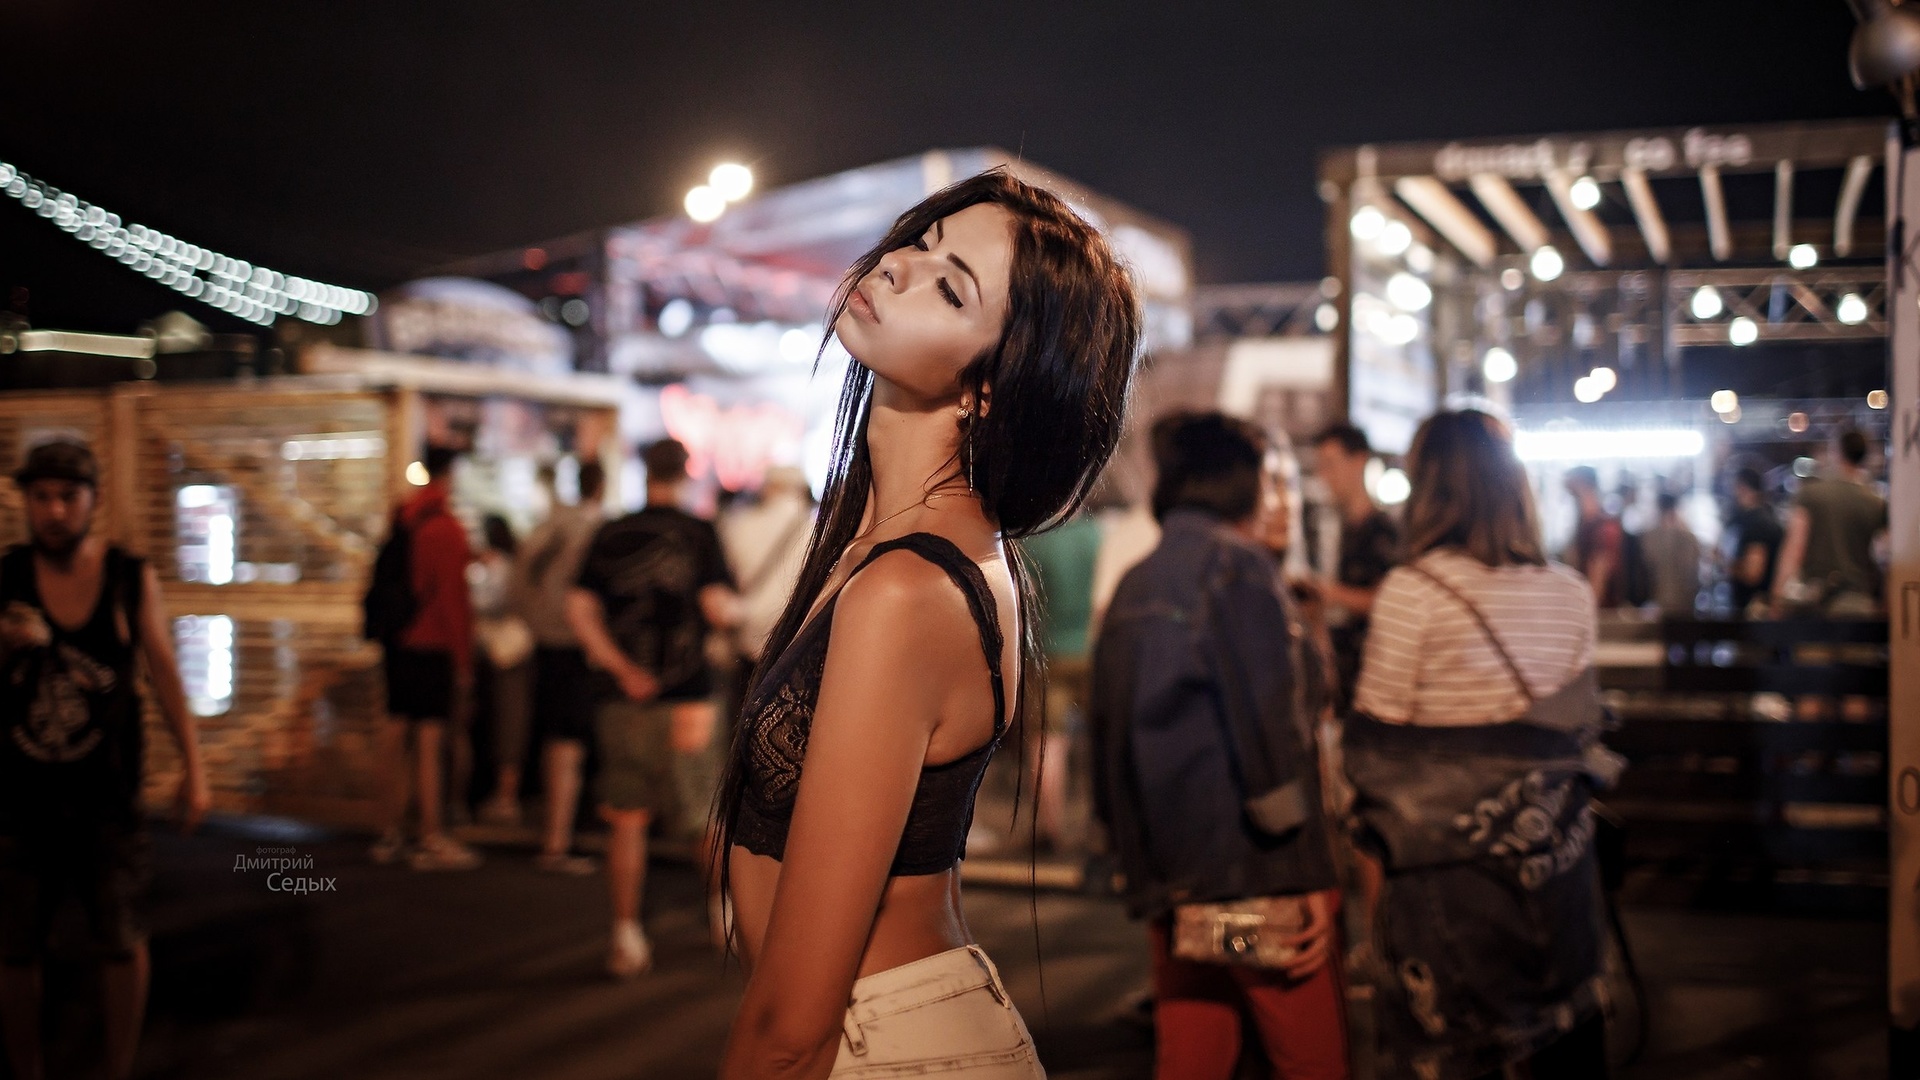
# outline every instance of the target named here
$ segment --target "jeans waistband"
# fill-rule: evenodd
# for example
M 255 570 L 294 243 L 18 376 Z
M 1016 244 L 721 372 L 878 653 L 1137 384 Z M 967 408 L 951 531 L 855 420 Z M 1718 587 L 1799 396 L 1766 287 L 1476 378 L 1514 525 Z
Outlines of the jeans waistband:
M 930 956 L 860 978 L 853 986 L 847 1016 L 855 1024 L 866 1023 L 891 1014 L 926 1005 L 985 987 L 1004 1005 L 1008 999 L 996 968 L 980 947 L 972 944 Z

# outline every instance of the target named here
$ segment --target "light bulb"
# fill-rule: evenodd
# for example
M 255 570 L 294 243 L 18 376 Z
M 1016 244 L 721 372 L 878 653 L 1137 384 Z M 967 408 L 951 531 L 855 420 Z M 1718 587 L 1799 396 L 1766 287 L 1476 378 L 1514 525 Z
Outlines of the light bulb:
M 1558 278 L 1565 269 L 1564 259 L 1556 249 L 1550 245 L 1544 245 L 1534 252 L 1530 261 L 1530 268 L 1534 277 L 1543 282 L 1550 282 Z
M 724 163 L 717 166 L 711 171 L 708 183 L 725 201 L 732 202 L 744 198 L 752 189 L 754 180 L 752 172 L 746 166 L 735 163 Z
M 727 200 L 715 189 L 707 185 L 700 185 L 690 190 L 685 197 L 684 206 L 688 216 L 697 222 L 708 223 L 717 220 L 724 212 Z

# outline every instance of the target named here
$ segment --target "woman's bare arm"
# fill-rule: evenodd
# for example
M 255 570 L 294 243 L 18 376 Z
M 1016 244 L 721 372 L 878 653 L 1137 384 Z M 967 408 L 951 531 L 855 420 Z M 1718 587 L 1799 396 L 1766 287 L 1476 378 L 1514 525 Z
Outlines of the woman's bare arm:
M 942 570 L 904 551 L 883 556 L 850 580 L 836 604 L 829 651 L 771 915 L 726 1052 L 721 1074 L 727 1080 L 826 1077 L 834 1064 L 843 1018 L 942 708 L 964 678 L 979 679 L 980 643 L 963 597 Z

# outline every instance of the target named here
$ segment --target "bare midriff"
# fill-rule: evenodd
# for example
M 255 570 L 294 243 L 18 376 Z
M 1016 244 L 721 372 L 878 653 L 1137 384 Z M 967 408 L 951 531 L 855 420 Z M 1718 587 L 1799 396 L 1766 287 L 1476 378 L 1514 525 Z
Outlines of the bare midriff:
M 864 977 L 970 944 L 973 940 L 960 909 L 958 866 L 936 874 L 893 877 L 887 882 L 858 971 L 858 977 Z M 730 881 L 737 946 L 744 962 L 750 970 L 763 942 L 783 864 L 770 856 L 755 855 L 737 846 L 731 849 Z

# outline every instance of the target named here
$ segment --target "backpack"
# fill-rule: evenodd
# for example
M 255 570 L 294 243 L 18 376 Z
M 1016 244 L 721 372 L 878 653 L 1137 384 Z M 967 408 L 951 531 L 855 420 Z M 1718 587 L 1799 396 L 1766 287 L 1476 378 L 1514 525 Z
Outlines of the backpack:
M 1621 565 L 1619 571 L 1621 575 L 1621 596 L 1625 604 L 1634 607 L 1641 607 L 1654 599 L 1653 575 L 1645 552 L 1641 534 L 1627 532 L 1622 528 Z
M 379 549 L 363 601 L 363 638 L 390 644 L 395 643 L 419 615 L 420 602 L 414 591 L 412 568 L 412 530 L 403 524 L 400 514 L 396 512 L 388 534 Z

